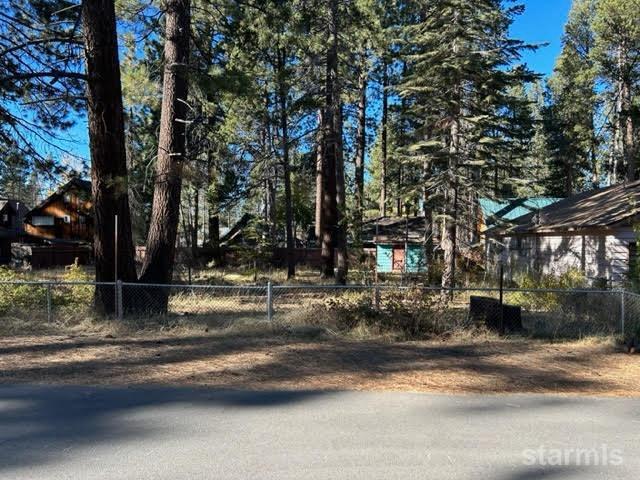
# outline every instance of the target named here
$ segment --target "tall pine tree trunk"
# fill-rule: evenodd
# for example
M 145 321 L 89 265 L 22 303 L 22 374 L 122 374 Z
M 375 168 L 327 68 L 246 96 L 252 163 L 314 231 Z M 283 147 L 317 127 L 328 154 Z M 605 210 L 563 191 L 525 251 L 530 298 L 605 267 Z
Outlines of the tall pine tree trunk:
M 220 244 L 220 222 L 218 213 L 210 208 L 217 208 L 218 207 L 209 204 L 208 226 L 209 244 L 212 251 L 214 266 L 218 267 L 223 264 L 223 259 Z
M 636 159 L 637 153 L 636 136 L 633 113 L 633 107 L 632 86 L 630 82 L 624 81 L 622 84 L 621 95 L 622 117 L 622 136 L 624 148 L 624 160 L 626 167 L 626 180 L 630 182 L 635 181 L 637 177 L 636 172 L 637 168 Z
M 185 123 L 187 106 L 190 27 L 190 0 L 167 0 L 165 4 L 165 31 L 163 93 L 160 126 L 158 153 L 152 210 L 147 241 L 146 255 L 140 279 L 145 283 L 169 284 L 172 278 L 175 256 L 176 239 L 179 219 L 183 164 L 185 160 Z M 167 307 L 167 291 L 161 291 L 153 306 L 160 311 L 165 311 Z
M 323 180 L 324 144 L 324 115 L 322 110 L 319 110 L 318 115 L 318 128 L 316 144 L 316 185 L 315 208 L 315 235 L 318 242 L 320 242 L 323 233 L 322 224 Z
M 286 241 L 287 279 L 292 279 L 295 275 L 295 241 L 293 231 L 293 216 L 289 148 L 288 121 L 288 89 L 285 77 L 285 70 L 287 57 L 285 48 L 281 48 L 278 54 L 278 95 L 280 110 L 281 141 L 284 183 L 285 207 Z
M 564 171 L 564 193 L 566 197 L 571 197 L 574 193 L 574 171 L 573 167 L 574 159 L 567 156 L 563 157 Z
M 623 135 L 624 127 L 623 123 L 621 85 L 619 82 L 617 86 L 616 111 L 616 116 L 613 128 L 610 167 L 610 185 L 617 184 L 624 169 L 624 146 Z
M 114 0 L 82 0 L 82 18 L 87 78 L 87 97 L 89 137 L 90 141 L 92 190 L 95 220 L 94 246 L 96 282 L 112 282 L 118 279 L 130 283 L 136 280 L 129 200 L 124 127 L 124 120 L 116 28 Z M 113 288 L 99 287 L 96 291 L 96 310 L 106 314 L 115 313 L 115 293 Z M 115 214 L 118 219 L 118 230 L 117 259 L 115 248 Z M 115 278 L 115 262 L 117 262 L 118 278 Z
M 346 202 L 345 177 L 344 172 L 343 137 L 343 128 L 342 105 L 340 105 L 335 118 L 336 124 L 335 129 L 337 133 L 336 173 L 336 200 L 338 216 L 336 236 L 336 257 L 337 264 L 336 279 L 336 283 L 343 285 L 347 283 L 348 269 L 347 227 Z
M 214 266 L 219 267 L 224 263 L 220 244 L 220 226 L 218 196 L 217 186 L 214 191 L 209 191 L 206 198 L 207 202 L 207 216 L 208 238 L 208 244 L 211 250 Z M 217 171 L 213 157 L 213 152 L 209 151 L 207 163 L 208 185 L 213 185 L 217 184 Z
M 456 267 L 457 239 L 458 194 L 457 179 L 461 140 L 462 88 L 460 79 L 452 78 L 450 123 L 449 132 L 449 162 L 447 175 L 445 183 L 446 191 L 444 224 L 442 243 L 442 247 L 444 254 L 444 265 L 441 285 L 445 288 L 451 288 L 455 286 L 455 271 Z M 452 49 L 455 55 L 459 50 L 459 39 L 454 39 Z M 455 24 L 459 24 L 459 11 L 454 14 Z M 451 298 L 452 292 L 442 292 Z
M 358 112 L 356 142 L 355 170 L 356 196 L 356 231 L 359 239 L 362 226 L 364 210 L 364 175 L 366 148 L 366 119 L 367 97 L 367 74 L 364 70 L 360 73 L 358 90 L 359 88 Z
M 338 160 L 339 139 L 338 137 L 336 116 L 339 115 L 338 76 L 338 0 L 328 0 L 329 8 L 328 37 L 328 44 L 326 64 L 325 99 L 325 107 L 323 127 L 324 140 L 322 215 L 322 243 L 323 277 L 330 278 L 334 276 L 335 256 L 337 221 L 336 184 L 336 167 Z
M 277 219 L 277 212 L 276 208 L 277 202 L 277 185 L 278 175 L 277 160 L 272 159 L 272 151 L 271 142 L 272 136 L 270 110 L 270 98 L 268 92 L 264 91 L 264 107 L 261 146 L 261 152 L 263 157 L 264 167 L 265 195 L 265 221 L 269 228 L 269 241 L 276 247 L 278 242 Z
M 423 241 L 425 261 L 427 270 L 427 277 L 429 286 L 433 280 L 433 253 L 434 249 L 433 240 L 433 208 L 429 192 L 427 181 L 429 177 L 429 161 L 425 159 L 423 162 L 423 167 L 422 176 L 423 188 L 422 192 L 423 200 L 424 230 L 424 237 Z
M 191 229 L 191 250 L 192 248 L 191 256 L 194 261 L 198 256 L 198 242 L 199 220 L 199 206 L 200 200 L 199 189 L 196 185 L 193 197 L 193 219 Z
M 445 216 L 442 242 L 442 247 L 444 254 L 444 262 L 442 280 L 442 287 L 447 288 L 451 288 L 455 286 L 456 257 L 457 251 L 457 228 L 458 206 L 458 187 L 454 183 L 449 186 L 446 200 L 447 204 Z
M 617 113 L 614 142 L 618 145 L 617 150 L 618 150 L 614 181 L 618 180 L 617 176 L 624 178 L 628 181 L 634 181 L 636 177 L 636 154 L 637 154 L 634 122 L 632 113 L 633 107 L 633 85 L 628 72 L 630 71 L 629 60 L 629 52 L 623 45 L 619 45 L 617 51 L 617 71 L 618 69 L 616 107 Z
M 591 178 L 592 188 L 597 189 L 600 185 L 600 170 L 598 160 L 598 144 L 597 131 L 595 123 L 595 117 L 596 113 L 594 107 L 594 111 L 590 114 L 590 129 L 591 133 L 590 138 L 590 152 L 589 152 L 591 168 Z
M 402 217 L 403 213 L 402 197 L 403 177 L 403 166 L 399 162 L 398 167 L 397 185 L 396 186 L 397 190 L 396 195 L 396 213 L 398 217 Z
M 387 178 L 388 132 L 388 66 L 385 59 L 383 60 L 382 105 L 381 143 L 381 178 L 379 208 L 381 217 L 385 217 L 387 214 Z

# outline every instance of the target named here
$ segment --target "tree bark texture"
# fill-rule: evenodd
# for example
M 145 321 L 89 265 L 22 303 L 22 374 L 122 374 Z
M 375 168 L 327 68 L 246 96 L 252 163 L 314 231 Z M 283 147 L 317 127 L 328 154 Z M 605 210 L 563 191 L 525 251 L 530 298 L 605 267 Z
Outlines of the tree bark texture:
M 442 246 L 444 257 L 443 273 L 441 284 L 443 288 L 451 288 L 455 286 L 455 277 L 457 246 L 457 232 L 458 198 L 457 173 L 461 148 L 461 132 L 462 86 L 460 78 L 453 78 L 452 83 L 452 101 L 449 121 L 450 125 L 448 134 L 449 148 L 449 163 L 447 172 L 445 210 Z M 455 54 L 460 50 L 457 38 L 453 43 L 452 49 Z M 453 292 L 442 292 L 450 299 Z M 459 19 L 459 12 L 455 16 L 456 24 Z
M 190 0 L 167 0 L 165 4 L 165 31 L 163 93 L 160 126 L 158 155 L 156 167 L 155 185 L 145 259 L 140 279 L 145 283 L 169 284 L 172 278 L 175 255 L 176 238 L 179 220 L 183 165 L 185 160 L 186 129 L 185 124 L 187 107 L 190 24 Z M 166 291 L 164 297 L 158 299 L 159 309 L 166 310 Z
M 128 181 L 124 127 L 124 120 L 114 0 L 83 0 L 82 5 L 82 19 L 87 77 L 88 124 L 90 141 L 92 190 L 95 220 L 94 247 L 96 275 L 96 282 L 112 282 L 118 279 L 127 282 L 136 281 L 136 274 L 128 192 Z M 96 289 L 96 307 L 98 311 L 108 314 L 115 312 L 115 293 L 113 287 Z M 118 219 L 117 259 L 115 239 L 115 215 Z M 116 263 L 119 278 L 115 277 Z
M 282 47 L 279 52 L 278 65 L 278 94 L 280 113 L 281 145 L 284 182 L 285 208 L 286 251 L 287 269 L 287 279 L 295 278 L 295 240 L 293 232 L 293 218 L 292 197 L 289 146 L 288 123 L 288 88 L 285 77 L 285 71 L 287 58 L 286 49 Z
M 387 213 L 387 181 L 388 129 L 388 86 L 389 82 L 388 75 L 388 67 L 386 61 L 383 61 L 382 104 L 381 144 L 381 178 L 379 208 L 381 217 L 386 217 Z
M 337 110 L 335 130 L 337 134 L 336 173 L 336 197 L 337 213 L 336 246 L 336 283 L 343 285 L 347 283 L 348 269 L 347 227 L 345 178 L 344 169 L 343 138 L 343 127 L 342 105 L 340 105 Z
M 324 126 L 324 114 L 322 110 L 319 110 L 318 115 L 318 128 L 316 150 L 316 185 L 315 208 L 315 235 L 318 242 L 322 241 L 321 240 L 323 230 L 322 225 L 323 178 L 324 146 L 324 134 L 323 130 Z
M 324 140 L 322 223 L 322 243 L 323 277 L 328 278 L 334 277 L 335 253 L 336 241 L 335 237 L 337 226 L 336 177 L 336 166 L 338 159 L 340 142 L 338 137 L 336 116 L 339 115 L 338 74 L 338 9 L 337 0 L 328 0 L 329 4 L 328 46 L 327 53 L 325 93 L 325 110 L 323 126 Z
M 364 70 L 359 77 L 359 91 L 358 112 L 356 140 L 355 173 L 356 191 L 356 210 L 357 234 L 360 235 L 361 226 L 363 221 L 364 207 L 364 176 L 366 149 L 366 125 L 367 91 L 367 75 Z

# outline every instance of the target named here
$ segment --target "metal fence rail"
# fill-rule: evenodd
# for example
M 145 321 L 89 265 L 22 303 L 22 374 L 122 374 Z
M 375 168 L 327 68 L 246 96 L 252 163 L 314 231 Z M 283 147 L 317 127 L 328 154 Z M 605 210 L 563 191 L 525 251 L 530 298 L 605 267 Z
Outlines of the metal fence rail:
M 162 322 L 187 320 L 213 326 L 223 326 L 239 321 L 268 321 L 292 324 L 328 325 L 338 328 L 351 327 L 358 322 L 376 321 L 383 325 L 417 328 L 418 322 L 427 323 L 436 331 L 470 325 L 469 305 L 473 296 L 516 306 L 524 328 L 529 334 L 553 336 L 616 335 L 640 335 L 640 295 L 620 290 L 507 289 L 472 287 L 456 288 L 396 286 L 392 285 L 306 286 L 265 285 L 261 286 L 173 285 L 127 283 L 12 281 L 0 283 L 0 319 L 15 319 L 33 322 L 68 322 L 96 316 L 94 298 L 97 293 L 113 300 L 115 307 L 113 317 L 119 320 L 137 320 Z

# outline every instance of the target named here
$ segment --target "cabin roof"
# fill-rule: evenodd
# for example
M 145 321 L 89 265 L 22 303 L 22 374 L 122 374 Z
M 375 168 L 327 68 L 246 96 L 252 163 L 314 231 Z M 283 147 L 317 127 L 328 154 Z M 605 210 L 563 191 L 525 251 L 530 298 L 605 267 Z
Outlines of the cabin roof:
M 32 209 L 28 212 L 27 217 L 31 217 L 34 213 L 40 210 L 56 200 L 63 195 L 68 191 L 75 187 L 81 190 L 83 190 L 90 194 L 91 192 L 91 182 L 77 178 L 73 178 L 65 184 L 58 188 L 54 193 L 50 195 L 39 204 Z
M 242 241 L 243 235 L 245 229 L 254 218 L 252 214 L 245 213 L 225 234 L 220 237 L 220 244 L 226 246 L 232 245 Z
M 575 195 L 548 206 L 540 210 L 515 219 L 511 226 L 494 228 L 492 233 L 503 236 L 511 234 L 544 233 L 590 229 L 611 228 L 621 226 L 630 226 L 640 211 L 640 180 L 629 183 L 622 183 L 614 186 L 592 190 Z
M 5 209 L 6 206 L 9 206 L 14 212 L 19 213 L 23 215 L 29 210 L 25 203 L 14 199 L 0 198 L 0 212 Z
M 362 241 L 365 243 L 382 243 L 403 242 L 407 241 L 412 243 L 424 241 L 425 229 L 425 218 L 422 216 L 413 216 L 411 217 L 380 217 L 367 220 L 363 223 L 362 230 Z
M 512 221 L 529 214 L 538 211 L 562 200 L 561 198 L 549 197 L 531 197 L 525 198 L 498 199 L 482 198 L 478 200 L 483 217 L 484 224 L 489 228 L 503 224 Z

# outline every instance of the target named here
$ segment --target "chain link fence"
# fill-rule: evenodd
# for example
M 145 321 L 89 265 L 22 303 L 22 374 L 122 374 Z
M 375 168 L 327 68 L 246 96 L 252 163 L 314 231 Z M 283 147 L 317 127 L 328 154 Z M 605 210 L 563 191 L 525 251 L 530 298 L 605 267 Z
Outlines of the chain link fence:
M 104 296 L 116 304 L 118 289 L 116 283 L 78 282 L 47 282 L 25 281 L 12 281 L 10 282 L 0 282 L 0 320 L 15 320 L 34 323 L 41 322 L 51 323 L 64 320 L 66 322 L 81 321 L 89 317 L 95 316 L 94 302 L 96 294 Z
M 33 322 L 71 322 L 96 317 L 94 298 L 99 294 L 115 303 L 114 319 L 150 323 L 178 323 L 185 320 L 209 327 L 223 327 L 238 322 L 271 322 L 284 325 L 316 325 L 339 330 L 351 329 L 363 324 L 374 325 L 381 330 L 401 330 L 411 337 L 424 333 L 435 334 L 480 325 L 505 333 L 521 333 L 534 336 L 573 338 L 594 335 L 640 335 L 640 295 L 618 290 L 534 290 L 526 289 L 407 287 L 387 285 L 371 286 L 280 286 L 151 285 L 147 284 L 71 282 L 16 282 L 0 282 L 0 322 L 15 319 Z

